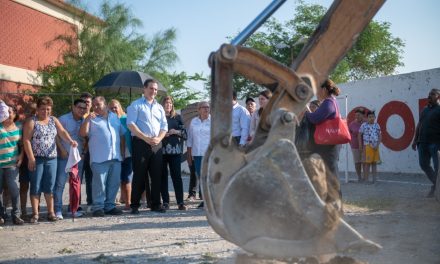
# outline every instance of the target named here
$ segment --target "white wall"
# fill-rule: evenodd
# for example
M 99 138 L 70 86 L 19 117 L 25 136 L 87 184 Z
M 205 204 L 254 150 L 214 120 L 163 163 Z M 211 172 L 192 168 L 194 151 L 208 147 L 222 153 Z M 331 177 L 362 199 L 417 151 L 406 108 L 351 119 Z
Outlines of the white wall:
M 377 170 L 384 172 L 407 173 L 422 173 L 418 163 L 418 157 L 416 151 L 412 151 L 411 144 L 419 115 L 419 105 L 425 105 L 428 93 L 432 88 L 436 88 L 440 89 L 440 68 L 435 68 L 430 70 L 366 80 L 342 84 L 339 85 L 344 95 L 347 95 L 347 105 L 349 114 L 355 107 L 362 106 L 376 111 L 376 116 L 382 129 L 385 134 L 383 142 L 380 147 L 380 151 L 382 163 Z M 341 171 L 345 171 L 347 161 L 345 153 L 346 145 L 341 151 L 339 166 Z M 351 151 L 348 145 L 348 171 L 354 171 Z M 343 96 L 338 100 L 341 110 L 341 114 L 345 114 L 345 100 Z

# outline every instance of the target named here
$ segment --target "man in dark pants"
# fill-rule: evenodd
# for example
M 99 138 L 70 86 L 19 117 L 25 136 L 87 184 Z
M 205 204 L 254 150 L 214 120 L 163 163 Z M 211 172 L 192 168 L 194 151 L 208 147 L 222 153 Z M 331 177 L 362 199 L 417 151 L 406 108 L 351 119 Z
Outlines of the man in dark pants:
M 133 176 L 132 187 L 131 202 L 132 214 L 139 214 L 140 201 L 143 191 L 146 190 L 147 196 L 147 200 L 151 200 L 151 210 L 158 212 L 166 212 L 161 204 L 160 199 L 162 164 L 163 159 L 162 154 L 162 146 L 161 142 L 165 135 L 168 129 L 165 112 L 162 106 L 155 99 L 158 88 L 158 81 L 151 79 L 147 79 L 144 84 L 143 97 L 133 101 L 127 109 L 127 124 L 133 136 L 132 145 Z M 148 198 L 150 187 L 150 177 L 151 179 L 151 191 L 150 195 L 151 199 Z
M 86 140 L 85 147 L 84 145 L 82 156 L 84 160 L 83 165 L 83 175 L 85 180 L 86 190 L 86 200 L 88 208 L 86 209 L 90 210 L 93 203 L 92 194 L 92 178 L 93 176 L 92 171 L 90 165 L 90 154 L 88 150 L 88 145 Z M 86 112 L 83 118 L 85 119 L 86 118 L 90 115 L 92 106 L 92 98 L 93 96 L 89 93 L 86 92 L 81 94 L 80 99 L 81 99 L 86 102 Z M 81 181 L 83 181 L 83 179 L 81 176 Z
M 432 185 L 427 197 L 434 197 L 437 176 L 439 168 L 438 153 L 440 146 L 440 89 L 433 89 L 429 92 L 428 99 L 428 105 L 423 110 L 420 115 L 419 121 L 416 128 L 416 134 L 412 146 L 414 150 L 418 149 L 419 161 L 419 165 L 433 185 Z M 431 165 L 431 160 L 432 158 L 433 168 Z

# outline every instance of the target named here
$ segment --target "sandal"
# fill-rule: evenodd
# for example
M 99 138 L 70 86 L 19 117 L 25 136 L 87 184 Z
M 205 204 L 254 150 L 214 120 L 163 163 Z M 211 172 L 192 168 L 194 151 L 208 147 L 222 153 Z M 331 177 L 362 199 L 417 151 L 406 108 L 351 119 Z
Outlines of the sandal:
M 47 219 L 47 220 L 51 222 L 55 222 L 59 220 L 58 219 L 55 214 L 51 213 L 53 214 L 48 214 Z
M 35 214 L 34 213 L 30 219 L 30 223 L 33 224 L 37 224 L 39 219 L 39 216 Z

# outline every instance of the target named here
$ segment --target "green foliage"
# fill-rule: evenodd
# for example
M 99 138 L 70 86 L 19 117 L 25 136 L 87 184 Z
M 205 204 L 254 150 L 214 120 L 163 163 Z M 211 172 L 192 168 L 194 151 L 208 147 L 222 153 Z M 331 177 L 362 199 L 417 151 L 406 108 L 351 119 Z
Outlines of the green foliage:
M 193 75 L 188 77 L 187 73 L 183 72 L 177 73 L 175 72 L 171 74 L 167 73 L 161 73 L 157 75 L 158 80 L 165 86 L 167 87 L 167 95 L 173 96 L 175 110 L 184 109 L 190 102 L 196 101 L 200 99 L 200 92 L 193 92 L 186 84 L 187 80 L 194 81 L 207 81 L 202 75 L 198 74 Z
M 345 58 L 341 61 L 333 72 L 330 77 L 337 83 L 377 77 L 394 73 L 396 68 L 403 65 L 401 55 L 404 42 L 399 38 L 393 36 L 390 32 L 390 24 L 386 22 L 371 21 L 367 28 L 362 32 L 357 41 Z M 293 60 L 300 52 L 306 43 L 307 38 L 311 36 L 327 10 L 323 6 L 316 4 L 306 4 L 300 1 L 298 6 L 295 9 L 295 17 L 291 20 L 282 23 L 274 19 L 269 19 L 263 26 L 261 30 L 253 35 L 245 42 L 245 46 L 253 48 L 265 54 L 286 65 L 290 66 Z M 241 76 L 236 75 L 234 78 L 234 89 L 236 89 L 241 99 L 250 96 L 256 96 L 263 88 L 246 80 Z
M 179 60 L 174 45 L 176 38 L 176 30 L 172 28 L 156 33 L 150 39 L 138 33 L 138 29 L 142 26 L 141 21 L 135 17 L 125 5 L 118 3 L 114 5 L 105 0 L 101 5 L 98 16 L 102 21 L 90 19 L 84 12 L 78 19 L 82 26 L 78 31 L 76 26 L 72 26 L 72 31 L 78 33 L 73 35 L 59 35 L 53 40 L 47 43 L 48 47 L 56 43 L 62 43 L 65 48 L 62 53 L 59 62 L 40 68 L 38 72 L 43 81 L 42 93 L 55 93 L 76 94 L 87 91 L 94 94 L 93 84 L 105 75 L 113 71 L 124 70 L 136 70 L 143 71 L 162 81 L 168 81 L 161 76 L 172 76 L 177 75 L 166 72 Z M 54 101 L 54 114 L 61 114 L 68 111 L 67 107 L 71 104 L 71 96 L 55 96 Z M 117 98 L 126 106 L 129 102 L 128 95 L 106 94 L 106 98 Z M 182 72 L 177 79 L 183 84 L 191 78 Z M 80 0 L 70 1 L 79 8 L 84 6 Z M 188 90 L 186 96 L 192 99 L 192 92 Z M 162 83 L 166 88 L 169 85 Z

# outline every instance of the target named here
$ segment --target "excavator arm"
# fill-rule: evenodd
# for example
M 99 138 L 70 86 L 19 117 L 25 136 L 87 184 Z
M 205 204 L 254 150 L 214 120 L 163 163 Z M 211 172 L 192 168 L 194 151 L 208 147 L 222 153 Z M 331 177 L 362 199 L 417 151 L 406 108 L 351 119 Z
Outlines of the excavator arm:
M 310 179 L 312 174 L 325 181 L 325 167 L 321 161 L 313 162 L 301 160 L 294 144 L 297 117 L 316 92 L 316 85 L 320 86 L 355 42 L 357 38 L 383 4 L 385 0 L 335 0 L 316 30 L 290 68 L 257 51 L 237 45 L 225 44 L 209 56 L 209 64 L 212 70 L 211 101 L 212 108 L 211 117 L 212 123 L 210 145 L 204 158 L 201 176 L 202 189 L 206 207 L 207 218 L 214 230 L 224 238 L 252 253 L 275 258 L 307 257 L 356 249 L 377 250 L 380 246 L 364 238 L 342 219 L 337 209 L 332 205 L 325 202 Z M 268 104 L 264 109 L 252 144 L 243 150 L 231 142 L 233 74 L 238 73 L 254 83 L 273 89 L 273 95 Z M 303 163 L 314 164 L 306 168 Z

